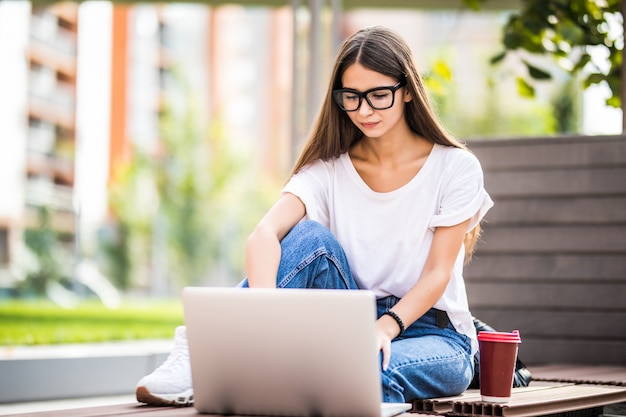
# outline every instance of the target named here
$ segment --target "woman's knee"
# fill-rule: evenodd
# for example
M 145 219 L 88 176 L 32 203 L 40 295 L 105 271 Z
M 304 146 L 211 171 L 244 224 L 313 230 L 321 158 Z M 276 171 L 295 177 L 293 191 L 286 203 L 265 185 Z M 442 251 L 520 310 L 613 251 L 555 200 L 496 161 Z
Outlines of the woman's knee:
M 290 234 L 294 233 L 303 236 L 309 236 L 317 238 L 327 238 L 329 237 L 334 238 L 332 234 L 329 229 L 320 223 L 316 221 L 310 220 L 303 220 L 294 226 L 289 233 Z
M 320 223 L 312 220 L 304 220 L 294 226 L 283 240 L 282 242 L 283 246 L 294 244 L 301 246 L 307 242 L 311 242 L 315 247 L 326 247 L 330 249 L 335 249 L 340 246 L 335 237 L 329 229 Z
M 304 286 L 314 288 L 347 288 L 356 289 L 357 285 L 350 273 L 349 263 L 342 247 L 329 229 L 317 222 L 307 220 L 297 224 L 281 242 L 282 253 L 279 267 L 277 285 L 281 287 L 293 286 L 298 287 Z

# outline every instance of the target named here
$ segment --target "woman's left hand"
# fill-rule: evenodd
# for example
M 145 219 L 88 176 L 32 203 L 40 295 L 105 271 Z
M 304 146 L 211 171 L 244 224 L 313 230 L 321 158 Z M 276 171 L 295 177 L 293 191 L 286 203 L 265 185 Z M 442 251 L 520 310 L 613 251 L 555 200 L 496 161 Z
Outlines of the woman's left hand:
M 376 322 L 377 338 L 379 349 L 382 353 L 382 369 L 386 370 L 390 362 L 391 352 L 391 342 L 398 332 L 398 326 L 394 319 L 387 315 L 382 315 Z
M 391 351 L 391 339 L 385 335 L 382 331 L 378 331 L 377 334 L 379 349 L 382 353 L 382 370 L 386 370 L 388 366 L 390 361 Z

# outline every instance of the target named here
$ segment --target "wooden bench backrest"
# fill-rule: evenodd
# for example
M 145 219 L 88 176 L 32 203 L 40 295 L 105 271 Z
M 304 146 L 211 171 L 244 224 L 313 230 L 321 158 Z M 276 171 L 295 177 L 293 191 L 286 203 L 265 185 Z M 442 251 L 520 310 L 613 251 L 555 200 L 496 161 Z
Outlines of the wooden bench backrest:
M 626 365 L 626 136 L 604 136 L 471 141 L 469 147 L 480 158 L 485 174 L 485 184 L 496 205 L 487 215 L 482 238 L 478 245 L 473 261 L 467 266 L 465 274 L 470 305 L 475 316 L 502 331 L 520 330 L 523 341 L 520 347 L 520 357 L 528 364 L 565 363 Z

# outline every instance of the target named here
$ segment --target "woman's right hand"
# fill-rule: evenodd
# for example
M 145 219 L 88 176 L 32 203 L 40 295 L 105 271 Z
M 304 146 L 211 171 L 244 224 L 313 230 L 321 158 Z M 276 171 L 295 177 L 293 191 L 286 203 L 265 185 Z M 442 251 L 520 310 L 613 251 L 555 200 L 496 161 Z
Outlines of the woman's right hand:
M 306 207 L 298 197 L 286 192 L 281 198 L 265 215 L 248 238 L 246 248 L 246 271 L 250 287 L 262 287 L 271 288 L 276 286 L 276 279 L 281 253 L 280 242 L 284 237 L 306 214 Z

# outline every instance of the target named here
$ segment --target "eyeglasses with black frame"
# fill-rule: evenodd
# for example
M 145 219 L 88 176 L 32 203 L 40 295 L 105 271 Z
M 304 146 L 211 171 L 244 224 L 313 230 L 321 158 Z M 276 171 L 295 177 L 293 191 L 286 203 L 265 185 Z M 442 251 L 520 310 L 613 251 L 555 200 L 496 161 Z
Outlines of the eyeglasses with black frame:
M 406 79 L 403 79 L 393 86 L 388 86 L 378 87 L 362 92 L 348 88 L 333 90 L 332 94 L 334 100 L 343 111 L 350 112 L 355 111 L 359 109 L 363 99 L 365 99 L 370 107 L 375 110 L 384 110 L 390 108 L 394 105 L 395 97 L 395 92 L 400 88 L 406 85 Z

